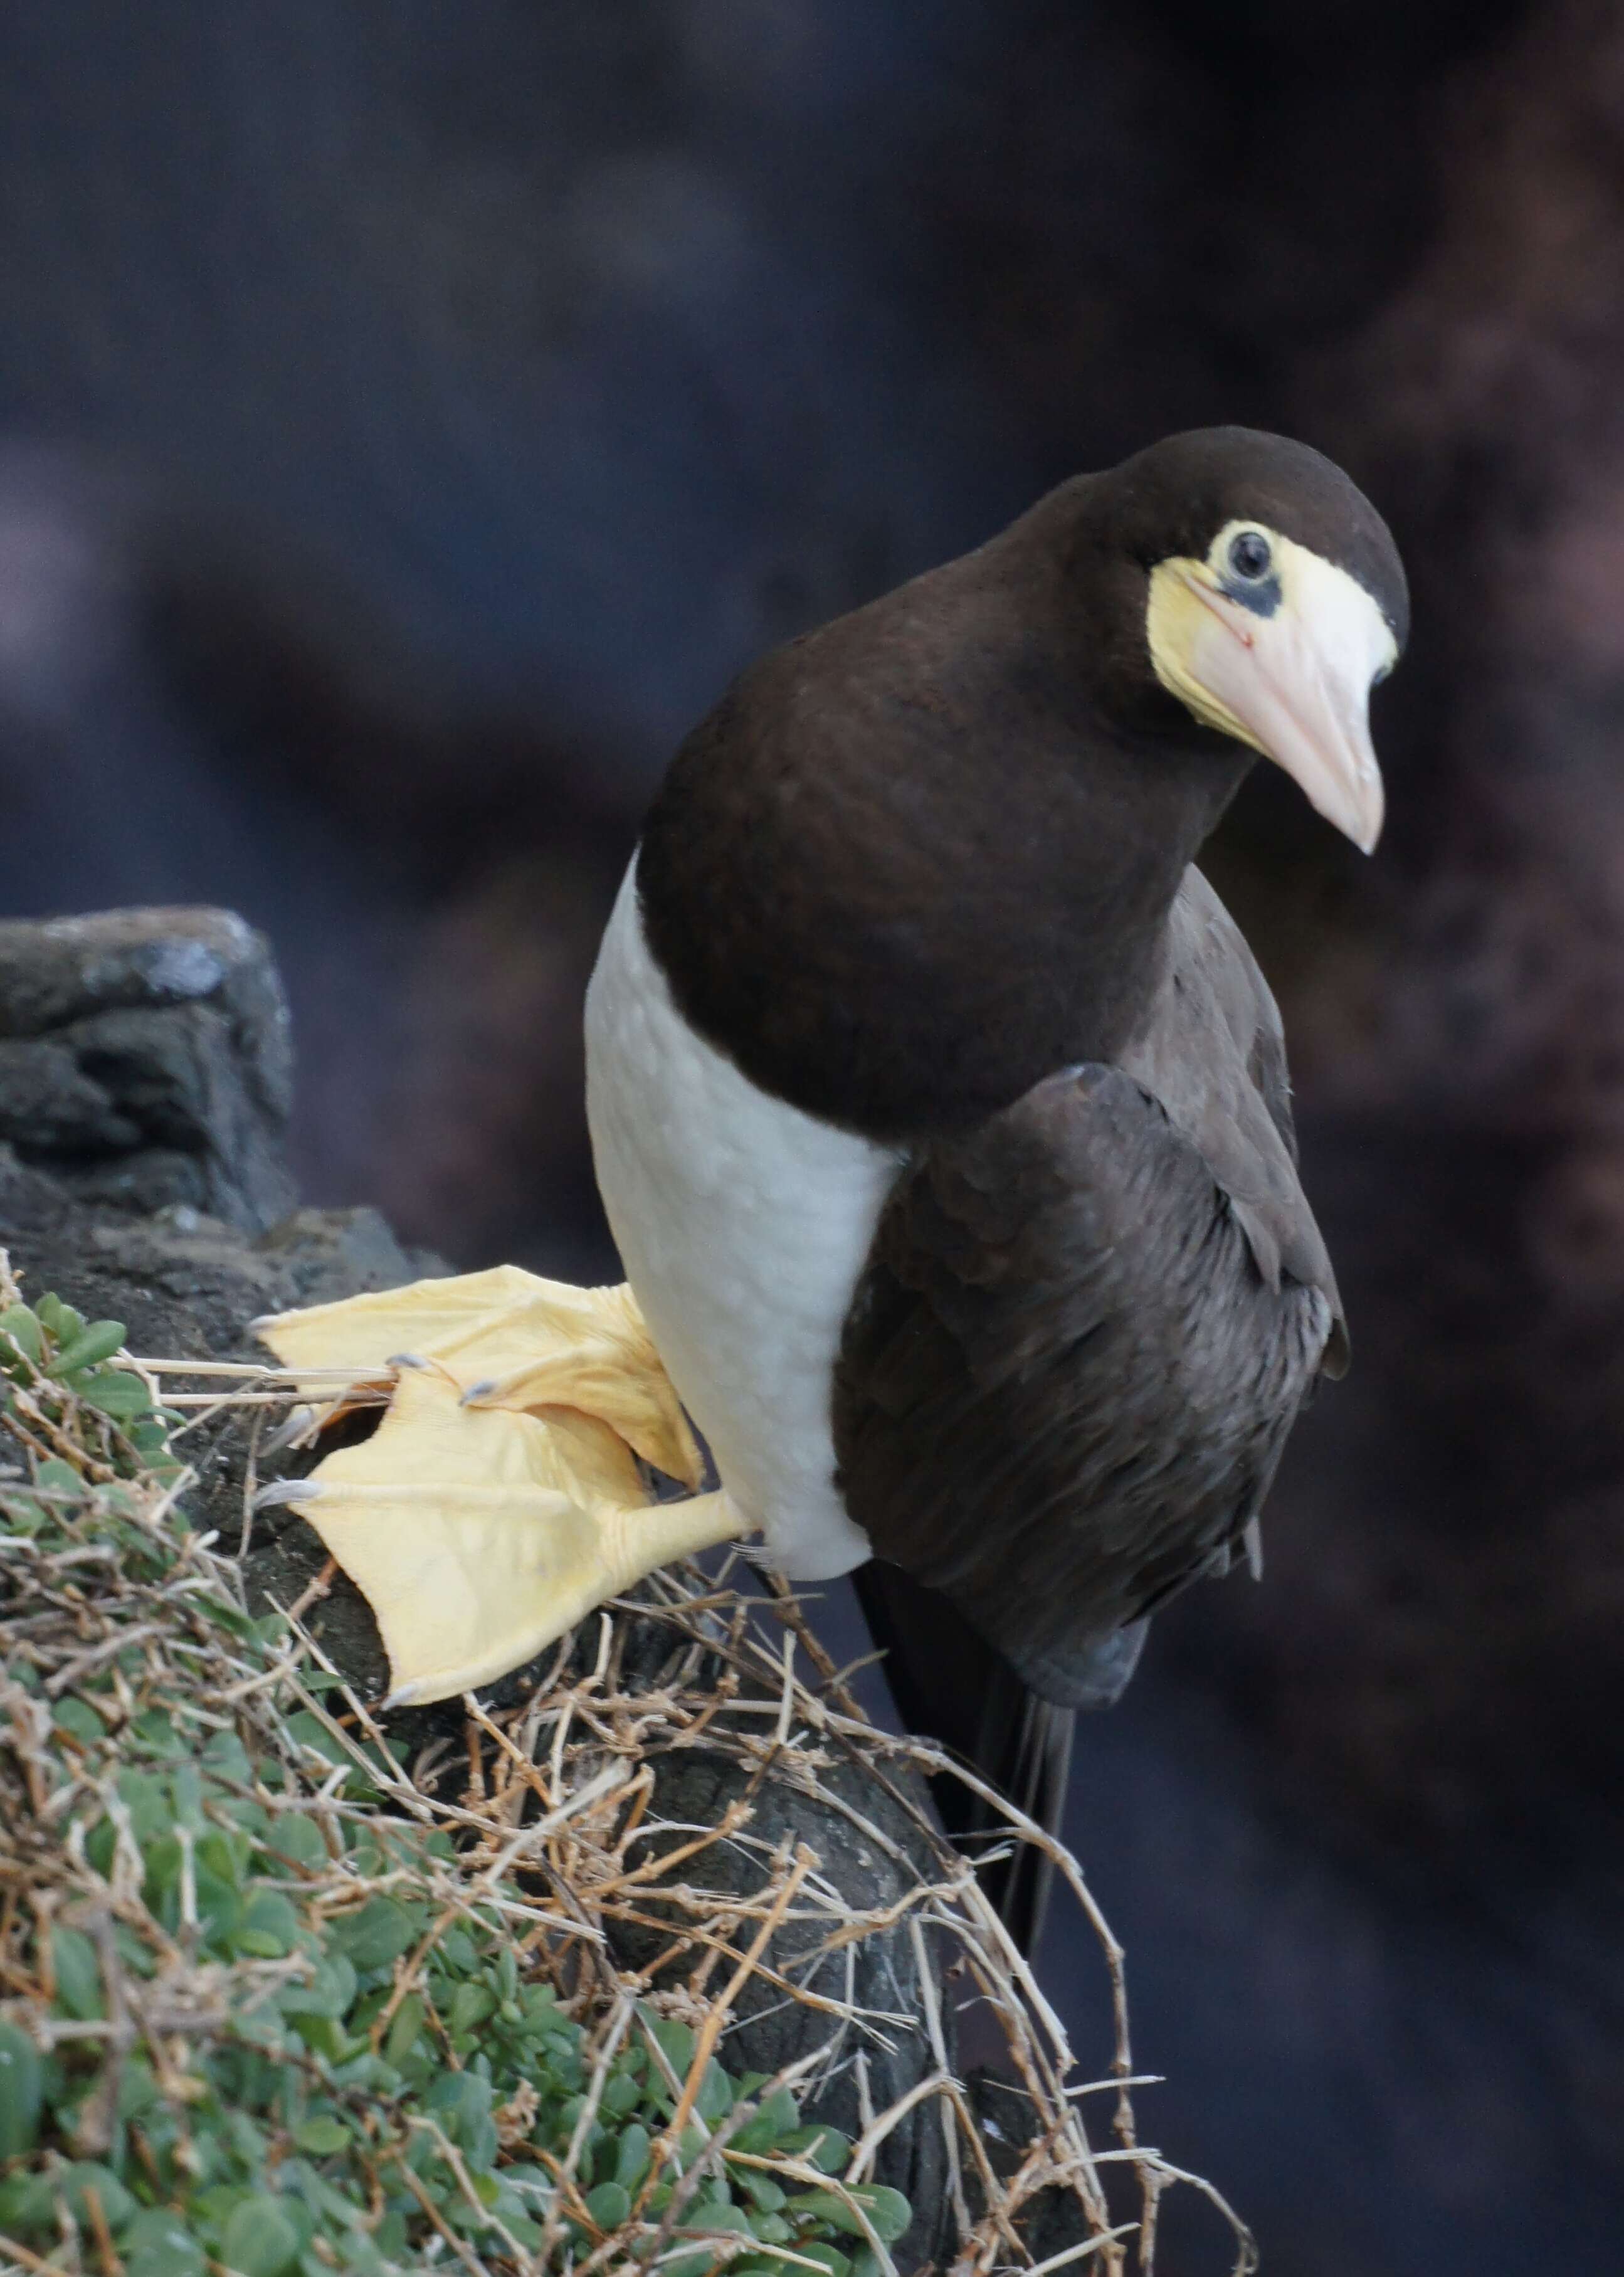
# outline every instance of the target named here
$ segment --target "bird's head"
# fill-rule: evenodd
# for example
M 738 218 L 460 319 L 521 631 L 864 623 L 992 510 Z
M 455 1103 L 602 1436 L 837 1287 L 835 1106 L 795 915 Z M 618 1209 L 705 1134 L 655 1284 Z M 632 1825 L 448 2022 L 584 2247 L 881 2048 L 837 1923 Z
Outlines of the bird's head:
M 1283 767 L 1319 811 L 1368 853 L 1383 826 L 1384 793 L 1367 718 L 1370 689 L 1396 663 L 1407 633 L 1408 603 L 1404 571 L 1387 525 L 1350 479 L 1315 450 L 1283 438 L 1238 427 L 1176 434 L 1135 455 L 1104 478 L 1096 522 L 1128 575 L 1143 647 L 1132 637 L 1117 653 L 1158 715 L 1176 729 L 1181 717 L 1250 747 Z

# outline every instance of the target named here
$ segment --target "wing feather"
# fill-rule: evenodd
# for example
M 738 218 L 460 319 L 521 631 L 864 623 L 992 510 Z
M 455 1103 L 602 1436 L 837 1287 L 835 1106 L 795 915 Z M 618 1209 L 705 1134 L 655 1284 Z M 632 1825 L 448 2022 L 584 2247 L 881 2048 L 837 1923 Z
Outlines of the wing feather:
M 1192 870 L 1174 914 L 1169 970 L 1154 1016 L 1119 1066 L 1091 1065 L 1055 1075 L 973 1131 L 921 1149 L 888 1200 L 847 1324 L 835 1374 L 835 1437 L 846 1504 L 881 1557 L 936 1591 L 1044 1698 L 1064 1706 L 1096 1700 L 1112 1641 L 1201 1573 L 1224 1571 L 1242 1550 L 1292 1421 L 1340 1327 L 1330 1261 L 1298 1183 L 1278 1014 L 1241 937 L 1206 881 Z

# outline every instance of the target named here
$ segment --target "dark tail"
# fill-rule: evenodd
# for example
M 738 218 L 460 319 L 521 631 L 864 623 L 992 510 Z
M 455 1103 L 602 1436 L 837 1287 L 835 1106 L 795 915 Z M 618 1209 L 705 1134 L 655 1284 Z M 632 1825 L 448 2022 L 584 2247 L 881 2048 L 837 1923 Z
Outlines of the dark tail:
M 873 1559 L 851 1575 L 874 1645 L 886 1653 L 885 1670 L 899 1717 L 910 1732 L 937 1741 L 960 1756 L 1048 1832 L 1058 1834 L 1064 1807 L 1075 1715 L 1038 1696 L 943 1596 L 912 1580 L 898 1567 Z M 982 1869 L 983 1887 L 1023 1953 L 1034 1950 L 1054 1876 L 1053 1863 L 1031 1843 L 1017 1842 L 1011 1857 Z M 932 1796 L 948 1835 L 972 1856 L 1008 1831 L 1007 1821 L 948 1774 L 931 1780 Z

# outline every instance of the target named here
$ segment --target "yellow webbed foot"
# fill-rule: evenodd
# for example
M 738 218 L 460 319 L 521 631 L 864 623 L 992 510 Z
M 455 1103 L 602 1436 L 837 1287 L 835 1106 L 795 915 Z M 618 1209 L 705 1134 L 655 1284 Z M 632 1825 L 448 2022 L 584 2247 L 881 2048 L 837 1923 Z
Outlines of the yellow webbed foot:
M 401 1357 L 438 1361 L 457 1380 L 470 1405 L 527 1408 L 561 1405 L 599 1416 L 652 1466 L 693 1489 L 701 1484 L 703 1466 L 697 1443 L 631 1291 L 627 1285 L 587 1289 L 546 1280 L 515 1267 L 505 1266 L 470 1275 L 432 1280 L 255 1321 L 254 1329 L 291 1373 L 351 1366 L 360 1377 L 388 1378 Z M 322 1380 L 312 1384 L 312 1397 L 328 1396 L 331 1386 Z
M 308 1481 L 280 1482 L 267 1496 L 298 1507 L 372 1605 L 391 1663 L 393 1704 L 442 1699 L 505 1673 L 564 1634 L 596 1605 L 660 1565 L 745 1530 L 723 1493 L 654 1505 L 645 1501 L 635 1456 L 694 1486 L 703 1475 L 698 1449 L 629 1289 L 583 1290 L 504 1268 L 264 1319 L 255 1328 L 290 1373 L 343 1367 L 393 1387 L 385 1414 L 370 1439 L 328 1456 Z

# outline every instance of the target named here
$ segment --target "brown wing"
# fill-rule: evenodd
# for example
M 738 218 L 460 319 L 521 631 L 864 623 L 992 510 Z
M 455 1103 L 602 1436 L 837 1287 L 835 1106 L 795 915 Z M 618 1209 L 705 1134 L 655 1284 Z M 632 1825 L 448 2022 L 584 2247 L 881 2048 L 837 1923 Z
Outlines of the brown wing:
M 1242 940 L 1206 884 L 1192 872 L 1176 914 L 1172 959 L 1159 1009 L 1125 1067 L 1090 1066 L 1054 1076 L 970 1135 L 922 1149 L 888 1201 L 845 1329 L 835 1377 L 835 1436 L 846 1504 L 882 1557 L 947 1597 L 1033 1689 L 1062 1706 L 1096 1701 L 1130 1661 L 1118 1636 L 1201 1571 L 1224 1570 L 1262 1501 L 1290 1427 L 1331 1339 L 1338 1306 L 1328 1259 L 1295 1177 L 1275 1008 Z
M 1247 1235 L 1259 1269 L 1272 1290 L 1283 1276 L 1325 1293 L 1336 1323 L 1324 1359 L 1325 1373 L 1339 1375 L 1346 1365 L 1346 1338 L 1331 1262 L 1300 1183 L 1284 1034 L 1276 1001 L 1238 927 L 1202 872 L 1191 866 L 1170 916 L 1170 966 L 1150 1020 L 1119 1062 L 1163 1107 L 1174 1125 L 1196 1144 Z

